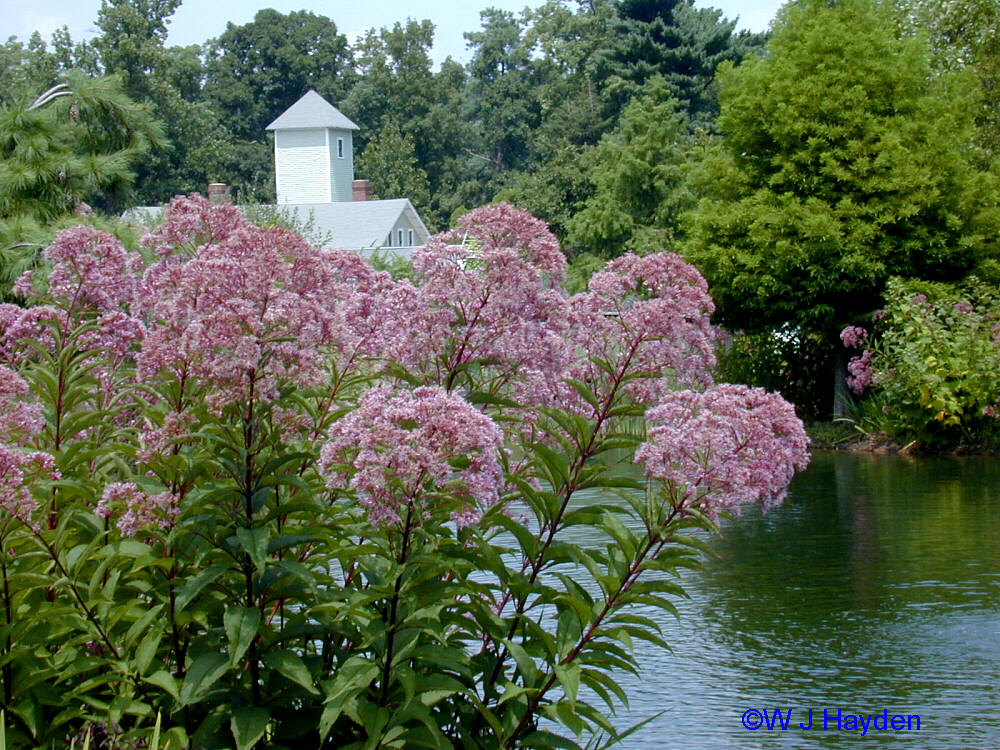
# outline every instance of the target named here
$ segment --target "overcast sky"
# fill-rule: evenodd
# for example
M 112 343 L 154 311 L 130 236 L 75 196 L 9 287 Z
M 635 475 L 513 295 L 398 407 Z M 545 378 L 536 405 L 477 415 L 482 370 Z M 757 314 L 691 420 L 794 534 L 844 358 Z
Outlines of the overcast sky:
M 448 54 L 463 62 L 468 60 L 463 32 L 476 30 L 480 27 L 479 10 L 485 7 L 495 7 L 517 12 L 527 6 L 538 7 L 543 0 L 483 0 L 471 3 L 452 0 L 363 0 L 354 2 L 310 0 L 259 2 L 255 0 L 185 0 L 171 19 L 168 45 L 200 44 L 223 33 L 228 20 L 239 25 L 251 21 L 257 10 L 270 7 L 284 13 L 303 9 L 332 18 L 340 32 L 353 38 L 368 29 L 392 25 L 409 17 L 419 20 L 429 18 L 436 26 L 433 57 L 439 64 Z M 35 29 L 47 38 L 52 31 L 64 25 L 68 26 L 74 41 L 96 35 L 96 19 L 101 0 L 0 0 L 0 41 L 14 35 L 25 41 Z M 721 9 L 727 18 L 739 17 L 739 27 L 756 31 L 765 30 L 784 0 L 695 0 L 699 7 L 711 6 Z

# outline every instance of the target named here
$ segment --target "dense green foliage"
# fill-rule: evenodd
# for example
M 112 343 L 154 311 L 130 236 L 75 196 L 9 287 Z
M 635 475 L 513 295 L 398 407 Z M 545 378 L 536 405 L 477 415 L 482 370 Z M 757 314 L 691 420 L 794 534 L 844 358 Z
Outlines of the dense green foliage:
M 615 131 L 604 136 L 593 154 L 594 164 L 589 176 L 595 190 L 570 221 L 568 240 L 598 254 L 614 254 L 624 247 L 640 253 L 657 251 L 674 245 L 678 233 L 681 214 L 694 206 L 694 199 L 687 187 L 687 169 L 693 157 L 692 139 L 688 133 L 688 120 L 662 78 L 654 78 L 627 106 Z
M 860 377 L 862 386 L 871 381 L 865 404 L 860 410 L 859 420 L 862 430 L 883 432 L 905 443 L 916 439 L 923 448 L 939 449 L 958 446 L 995 447 L 1000 439 L 997 405 L 1000 401 L 1000 351 L 996 342 L 1000 297 L 996 287 L 973 279 L 960 286 L 896 280 L 890 281 L 884 310 L 878 314 L 873 334 L 859 342 L 858 358 L 852 363 L 852 378 Z
M 101 32 L 92 43 L 74 44 L 64 29 L 53 37 L 51 48 L 37 35 L 25 45 L 11 39 L 0 51 L 0 101 L 18 91 L 41 91 L 57 82 L 66 70 L 121 74 L 128 97 L 147 104 L 166 127 L 166 141 L 138 166 L 136 203 L 160 204 L 174 195 L 203 189 L 208 181 L 228 182 L 245 199 L 268 201 L 274 196 L 272 157 L 265 126 L 311 87 L 360 125 L 356 152 L 395 129 L 412 142 L 416 163 L 401 166 L 410 176 L 379 174 L 388 186 L 412 185 L 412 166 L 426 174 L 430 196 L 416 196 L 434 223 L 448 220 L 457 210 L 493 200 L 501 190 L 518 196 L 562 231 L 578 203 L 592 194 L 592 158 L 573 159 L 617 127 L 624 105 L 654 77 L 662 77 L 689 117 L 691 126 L 710 127 L 717 107 L 711 82 L 720 61 L 739 60 L 760 44 L 756 36 L 733 33 L 733 24 L 710 10 L 694 10 L 687 1 L 659 3 L 649 19 L 631 3 L 550 1 L 538 9 L 517 15 L 497 10 L 484 11 L 481 29 L 467 32 L 471 58 L 466 66 L 447 59 L 436 69 L 430 55 L 435 29 L 429 21 L 411 20 L 368 32 L 351 46 L 332 19 L 310 12 L 260 11 L 250 23 L 232 25 L 200 47 L 166 47 L 168 22 L 181 0 L 104 0 L 96 22 Z M 539 191 L 551 198 L 534 200 Z
M 996 176 L 982 170 L 974 149 L 974 89 L 963 75 L 932 75 L 928 47 L 922 38 L 896 38 L 888 14 L 870 0 L 847 0 L 834 4 L 804 0 L 783 9 L 765 57 L 719 72 L 723 145 L 709 155 L 699 169 L 698 184 L 704 195 L 693 218 L 687 254 L 708 276 L 719 306 L 719 320 L 740 327 L 760 329 L 792 322 L 819 331 L 834 331 L 857 315 L 878 308 L 887 279 L 892 275 L 941 280 L 956 279 L 996 256 L 999 224 Z
M 407 135 L 394 123 L 390 122 L 370 141 L 355 162 L 355 174 L 360 179 L 368 179 L 371 184 L 371 199 L 408 198 L 420 214 L 432 232 L 437 226 L 430 208 L 431 198 L 428 176 L 418 164 L 413 139 Z
M 986 280 L 1000 278 L 996 256 L 1000 222 L 996 157 L 1000 117 L 1000 0 L 797 0 L 781 10 L 770 35 L 735 32 L 735 23 L 688 0 L 551 0 L 519 14 L 484 10 L 480 29 L 467 31 L 469 62 L 433 61 L 434 24 L 412 19 L 367 32 L 352 45 L 331 19 L 315 13 L 266 10 L 197 47 L 167 47 L 167 25 L 181 0 L 103 0 L 93 42 L 74 42 L 63 28 L 47 44 L 37 32 L 25 44 L 13 38 L 0 47 L 0 108 L 9 113 L 59 82 L 117 73 L 128 97 L 162 122 L 165 137 L 138 160 L 129 155 L 84 189 L 58 169 L 39 172 L 59 210 L 38 216 L 14 200 L 0 240 L 8 249 L 0 277 L 13 278 L 52 234 L 49 222 L 82 197 L 97 209 L 118 209 L 123 203 L 156 204 L 216 182 L 227 182 L 242 203 L 274 199 L 273 154 L 264 126 L 311 87 L 362 126 L 354 141 L 359 176 L 371 179 L 376 197 L 409 196 L 432 228 L 441 228 L 472 206 L 502 199 L 528 209 L 551 225 L 572 260 L 566 283 L 580 290 L 605 258 L 629 248 L 641 253 L 680 248 L 709 276 L 718 304 L 717 322 L 751 334 L 735 344 L 760 356 L 755 380 L 796 392 L 805 414 L 821 414 L 832 355 L 819 353 L 818 340 L 834 349 L 834 332 L 881 306 L 889 277 L 957 282 L 973 271 Z M 37 131 L 78 164 L 94 153 L 95 144 Z
M 85 201 L 109 208 L 120 208 L 135 177 L 135 163 L 161 141 L 161 132 L 145 107 L 137 104 L 124 95 L 119 81 L 113 78 L 92 79 L 76 74 L 69 77 L 68 82 L 0 108 L 0 222 L 22 217 L 33 217 L 45 223 L 75 210 Z

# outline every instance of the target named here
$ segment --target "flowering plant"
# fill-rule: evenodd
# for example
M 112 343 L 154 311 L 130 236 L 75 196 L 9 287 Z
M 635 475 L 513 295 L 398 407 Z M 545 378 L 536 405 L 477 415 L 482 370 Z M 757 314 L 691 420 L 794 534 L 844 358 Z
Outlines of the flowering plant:
M 884 309 L 877 313 L 873 333 L 852 325 L 840 334 L 845 346 L 862 352 L 850 360 L 848 383 L 855 393 L 869 395 L 885 404 L 876 425 L 884 432 L 907 441 L 918 440 L 926 447 L 937 448 L 981 444 L 995 440 L 995 410 L 1000 398 L 1000 351 L 997 346 L 997 291 L 972 278 L 962 286 L 890 280 Z
M 40 748 L 94 726 L 119 745 L 144 746 L 159 716 L 172 748 L 576 747 L 587 736 L 619 734 L 606 715 L 624 698 L 614 674 L 640 669 L 630 645 L 637 638 L 665 645 L 656 622 L 635 610 L 636 604 L 668 609 L 679 588 L 669 575 L 694 561 L 698 544 L 683 534 L 743 502 L 775 503 L 807 456 L 807 439 L 789 404 L 756 388 L 712 385 L 712 303 L 701 275 L 675 256 L 622 257 L 596 276 L 589 292 L 571 298 L 559 288 L 566 262 L 544 224 L 506 204 L 479 209 L 416 252 L 413 279 L 395 282 L 350 252 L 317 250 L 286 230 L 253 227 L 234 209 L 191 197 L 175 199 L 145 243 L 150 263 L 126 251 L 111 237 L 85 228 L 63 231 L 47 251 L 48 282 L 26 277 L 17 287 L 33 306 L 0 305 L 0 697 L 15 744 Z M 607 543 L 588 547 L 573 541 L 576 526 L 592 527 Z M 645 473 L 622 471 L 636 459 Z

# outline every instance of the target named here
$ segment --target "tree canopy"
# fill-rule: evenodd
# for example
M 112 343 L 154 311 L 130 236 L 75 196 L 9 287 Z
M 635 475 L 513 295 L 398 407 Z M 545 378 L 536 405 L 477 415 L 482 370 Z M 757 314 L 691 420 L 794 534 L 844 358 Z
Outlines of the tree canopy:
M 870 0 L 799 0 L 781 10 L 766 55 L 719 71 L 721 146 L 713 151 L 698 170 L 696 184 L 703 196 L 692 219 L 687 254 L 709 277 L 721 321 L 743 328 L 763 328 L 789 323 L 826 331 L 878 306 L 888 277 L 895 275 L 932 279 L 955 279 L 996 257 L 999 222 L 995 174 L 982 170 L 974 145 L 975 83 L 960 73 L 933 74 L 927 42 L 921 35 L 899 38 L 886 8 Z
M 617 129 L 604 137 L 594 153 L 590 177 L 595 190 L 570 222 L 569 241 L 603 255 L 616 254 L 626 249 L 642 252 L 659 251 L 673 245 L 678 233 L 681 213 L 693 207 L 693 198 L 687 186 L 687 171 L 694 153 L 693 140 L 688 133 L 689 120 L 664 79 L 656 77 L 647 84 L 641 96 L 634 97 L 624 111 Z
M 44 222 L 75 211 L 85 200 L 104 207 L 119 207 L 135 177 L 135 164 L 154 146 L 161 145 L 162 132 L 145 107 L 132 101 L 123 93 L 121 80 L 113 77 L 94 79 L 76 73 L 67 81 L 40 93 L 34 100 L 24 99 L 0 109 L 0 221 L 28 215 Z

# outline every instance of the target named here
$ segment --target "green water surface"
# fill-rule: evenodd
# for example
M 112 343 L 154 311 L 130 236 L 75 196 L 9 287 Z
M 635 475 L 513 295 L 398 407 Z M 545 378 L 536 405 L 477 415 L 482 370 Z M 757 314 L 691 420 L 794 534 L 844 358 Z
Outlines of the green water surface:
M 933 459 L 820 453 L 794 482 L 786 503 L 764 515 L 753 509 L 723 524 L 722 535 L 711 542 L 718 557 L 706 560 L 704 569 L 684 576 L 690 599 L 681 603 L 681 620 L 663 616 L 664 633 L 675 650 L 671 655 L 645 646 L 643 678 L 623 680 L 632 698 L 631 709 L 616 720 L 620 726 L 661 711 L 662 715 L 619 747 L 630 748 L 795 748 L 836 747 L 1000 749 L 1000 458 Z M 889 731 L 848 729 L 848 714 L 884 715 L 919 716 L 920 730 Z M 747 731 L 740 721 L 745 710 L 792 711 L 788 729 Z M 798 723 L 808 723 L 808 708 L 813 710 L 813 728 L 803 731 Z M 834 720 L 838 709 L 842 717 L 841 729 Z M 824 710 L 831 719 L 823 729 Z

